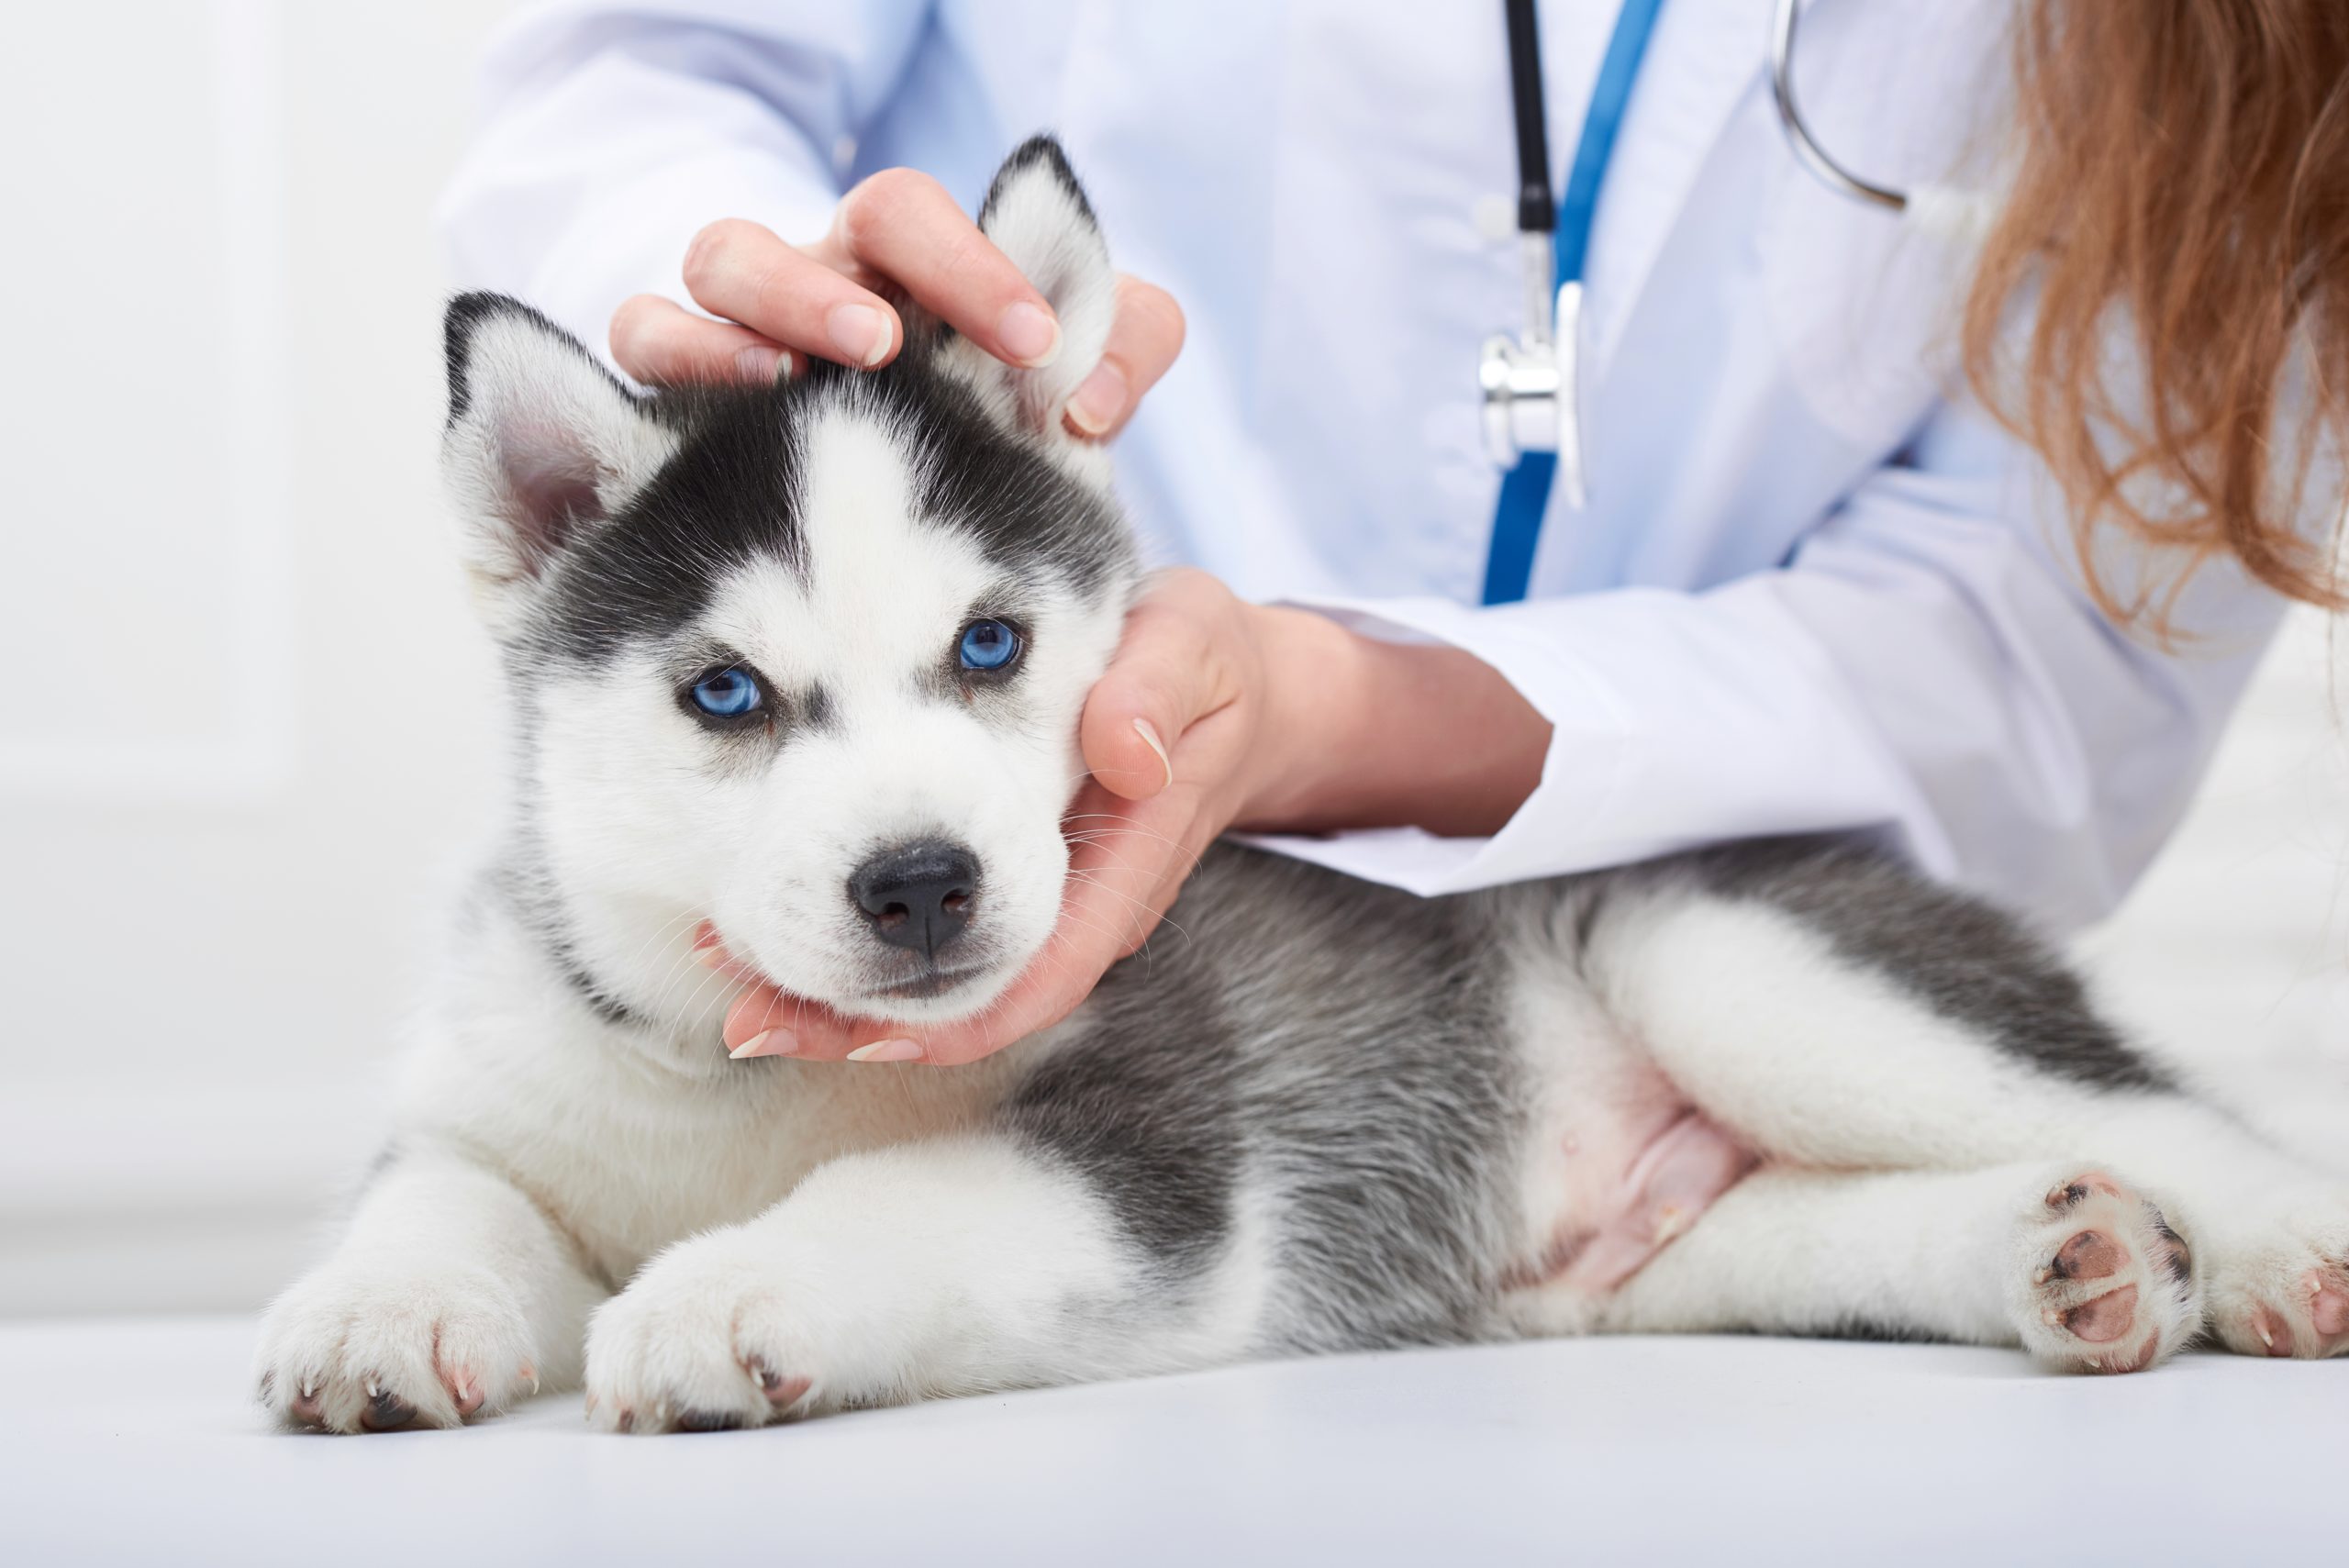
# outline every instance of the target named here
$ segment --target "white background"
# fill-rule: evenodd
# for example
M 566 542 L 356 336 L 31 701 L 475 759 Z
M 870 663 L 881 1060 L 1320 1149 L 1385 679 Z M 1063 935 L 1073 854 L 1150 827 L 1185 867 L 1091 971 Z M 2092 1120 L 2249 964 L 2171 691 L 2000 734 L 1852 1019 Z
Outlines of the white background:
M 438 317 L 442 286 L 429 211 L 471 120 L 471 61 L 505 6 L 476 0 L 405 0 L 398 6 L 148 0 L 144 4 L 12 6 L 0 60 L 8 374 L 0 396 L 0 1313 L 252 1303 L 295 1263 L 306 1223 L 379 1137 L 372 1076 L 435 939 L 431 911 L 488 816 L 498 740 L 486 658 L 453 570 L 433 465 L 441 399 Z
M 440 279 L 428 211 L 466 130 L 472 57 L 505 6 L 478 0 L 406 0 L 398 6 L 150 3 L 13 7 L 0 60 L 1 251 L 11 370 L 0 397 L 0 1317 L 253 1305 L 291 1274 L 343 1181 L 377 1145 L 377 1083 L 394 1027 L 437 942 L 436 911 L 489 820 L 500 740 L 485 651 L 468 617 L 435 490 Z M 2121 919 L 2087 944 L 2124 1007 L 2206 1060 L 2239 1062 L 2306 1139 L 2349 1144 L 2338 1101 L 2300 1092 L 2313 1073 L 2349 1081 L 2341 895 L 2349 869 L 2349 791 L 2321 624 L 2303 619 L 2269 665 L 2188 828 Z

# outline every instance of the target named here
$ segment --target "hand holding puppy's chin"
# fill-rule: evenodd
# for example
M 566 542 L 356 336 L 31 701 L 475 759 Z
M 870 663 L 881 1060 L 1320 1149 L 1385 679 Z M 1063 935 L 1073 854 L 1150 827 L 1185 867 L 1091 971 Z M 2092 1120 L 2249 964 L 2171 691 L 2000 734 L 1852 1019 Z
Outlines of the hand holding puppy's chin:
M 994 1048 L 970 1049 L 949 1038 L 949 1056 L 934 1057 L 926 1038 L 968 1033 L 1008 987 L 1002 974 L 992 967 L 930 976 L 871 996 L 819 998 L 785 989 L 731 952 L 707 922 L 696 939 L 694 958 L 704 967 L 740 984 L 745 988 L 729 1008 L 722 1040 L 733 1060 L 780 1055 L 802 1060 L 869 1062 L 967 1061 Z

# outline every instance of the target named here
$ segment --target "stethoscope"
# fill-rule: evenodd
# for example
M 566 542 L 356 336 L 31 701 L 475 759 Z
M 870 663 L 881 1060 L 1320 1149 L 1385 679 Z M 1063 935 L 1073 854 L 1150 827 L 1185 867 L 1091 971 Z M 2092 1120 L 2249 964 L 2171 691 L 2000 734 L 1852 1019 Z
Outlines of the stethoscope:
M 1552 198 L 1535 0 L 1504 0 L 1520 180 L 1517 225 L 1524 275 L 1524 328 L 1520 337 L 1494 336 L 1482 346 L 1479 369 L 1485 442 L 1495 462 L 1505 469 L 1482 596 L 1487 606 L 1524 598 L 1542 517 L 1554 484 L 1575 509 L 1586 506 L 1579 403 L 1585 264 L 1598 195 L 1636 76 L 1663 0 L 1625 0 L 1609 41 L 1561 200 Z M 1894 215 L 1923 230 L 1953 240 L 1975 236 L 1987 222 L 1986 204 L 1972 193 L 1926 186 L 1909 193 L 1861 178 L 1825 151 L 1804 120 L 1795 93 L 1793 72 L 1800 0 L 1776 0 L 1769 52 L 1774 104 L 1781 126 L 1801 164 L 1834 193 Z

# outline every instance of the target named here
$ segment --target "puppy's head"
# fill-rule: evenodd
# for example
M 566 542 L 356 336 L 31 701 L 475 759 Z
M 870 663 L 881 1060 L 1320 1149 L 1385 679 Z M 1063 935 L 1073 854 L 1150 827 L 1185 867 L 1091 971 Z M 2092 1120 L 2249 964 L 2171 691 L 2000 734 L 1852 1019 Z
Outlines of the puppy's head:
M 451 411 L 443 462 L 483 614 L 505 651 L 522 745 L 521 808 L 533 911 L 573 969 L 612 1003 L 677 1017 L 705 977 L 680 961 L 698 917 L 713 919 L 729 950 L 785 990 L 851 1012 L 920 1020 L 961 1017 L 986 1006 L 1040 948 L 1057 917 L 1067 861 L 1058 820 L 1083 770 L 1074 741 L 1083 697 L 1113 652 L 1134 578 L 1132 547 L 1109 495 L 1106 457 L 1063 433 L 1063 406 L 1100 357 L 1114 304 L 1114 276 L 1090 209 L 1055 145 L 1040 139 L 1014 153 L 992 190 L 980 224 L 1047 297 L 1063 324 L 1063 352 L 1046 371 L 1009 370 L 953 334 L 916 319 L 898 361 L 869 375 L 825 366 L 777 388 L 637 398 L 576 342 L 529 308 L 496 295 L 461 296 L 448 312 Z

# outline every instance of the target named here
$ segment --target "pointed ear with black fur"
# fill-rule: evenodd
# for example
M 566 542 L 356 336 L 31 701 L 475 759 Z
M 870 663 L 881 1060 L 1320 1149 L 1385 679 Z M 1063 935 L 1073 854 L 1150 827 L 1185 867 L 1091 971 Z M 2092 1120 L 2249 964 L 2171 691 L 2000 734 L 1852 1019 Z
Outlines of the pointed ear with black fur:
M 1100 361 L 1116 312 L 1118 279 L 1091 206 L 1055 139 L 1039 134 L 1013 151 L 997 172 L 978 217 L 978 226 L 1045 298 L 1062 327 L 1062 350 L 1051 365 L 1034 371 L 1005 365 L 966 340 L 956 340 L 948 351 L 955 368 L 977 387 L 999 417 L 1056 447 L 1080 445 L 1063 430 L 1062 414 L 1078 386 Z
M 676 438 L 574 338 L 529 307 L 504 295 L 474 292 L 452 299 L 444 317 L 450 404 L 441 460 L 444 484 L 463 528 L 463 558 L 485 621 L 500 635 L 510 631 L 523 615 L 531 588 L 549 564 L 579 533 L 612 514 L 655 473 L 675 449 Z

